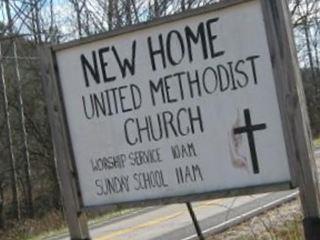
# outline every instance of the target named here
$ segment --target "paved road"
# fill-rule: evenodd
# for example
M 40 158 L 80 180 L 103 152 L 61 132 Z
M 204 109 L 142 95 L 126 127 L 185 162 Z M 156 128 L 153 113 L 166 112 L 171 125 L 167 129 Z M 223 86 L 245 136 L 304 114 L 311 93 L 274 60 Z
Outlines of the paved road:
M 175 204 L 161 207 L 152 207 L 139 214 L 134 214 L 115 221 L 113 220 L 90 230 L 91 237 L 95 240 L 186 240 L 196 239 L 195 231 L 190 217 L 185 204 Z M 297 194 L 297 191 L 286 191 L 281 192 L 255 195 L 197 202 L 193 202 L 193 207 L 204 233 L 208 233 L 214 231 L 223 229 L 233 223 L 241 221 L 241 218 L 251 216 L 264 209 L 270 207 L 272 203 L 280 202 L 281 200 Z M 316 158 L 320 158 L 320 149 L 316 149 L 315 154 Z M 69 238 L 59 238 L 65 240 Z
M 108 222 L 102 226 L 97 227 L 90 230 L 91 237 L 95 240 L 185 240 L 196 239 L 195 231 L 190 217 L 185 204 L 174 204 L 166 206 L 150 208 L 143 213 L 123 218 L 117 221 Z M 282 192 L 230 198 L 205 201 L 193 203 L 193 207 L 204 233 L 208 233 L 214 230 L 221 230 L 233 223 L 241 221 L 241 217 L 250 216 L 273 202 L 293 194 L 293 191 Z M 62 240 L 66 240 L 69 238 L 59 238 Z
M 314 151 L 315 155 L 316 158 L 320 158 L 320 149 L 318 149 Z
M 182 239 L 186 240 L 195 237 L 195 231 L 185 204 L 176 204 L 165 207 L 119 222 L 114 223 L 92 231 L 92 237 L 96 240 L 175 240 Z M 207 232 L 216 228 L 222 227 L 221 223 L 230 222 L 238 219 L 241 215 L 257 209 L 277 199 L 281 198 L 293 193 L 289 192 L 281 192 L 279 193 L 267 194 L 215 200 L 192 203 L 203 231 Z

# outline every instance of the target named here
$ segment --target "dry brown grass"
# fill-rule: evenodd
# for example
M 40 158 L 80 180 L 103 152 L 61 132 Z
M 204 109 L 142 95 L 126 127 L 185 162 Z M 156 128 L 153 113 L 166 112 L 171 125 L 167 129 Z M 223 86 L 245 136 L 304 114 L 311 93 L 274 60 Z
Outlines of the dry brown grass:
M 60 229 L 64 227 L 64 221 L 60 211 L 51 211 L 42 218 L 34 219 L 27 219 L 20 222 L 13 222 L 9 223 L 7 227 L 0 231 L 0 240 L 16 240 L 29 239 L 36 235 L 46 232 L 50 231 L 53 229 Z
M 241 224 L 231 228 L 224 232 L 208 238 L 208 240 L 303 240 L 302 215 L 300 209 L 300 204 L 297 200 L 290 203 L 281 206 L 264 214 L 255 217 Z
M 302 215 L 300 211 L 300 204 L 298 200 L 289 203 L 281 206 L 264 214 L 255 217 L 239 225 L 233 227 L 219 234 L 207 238 L 207 240 L 302 240 Z M 43 234 L 55 230 L 63 229 L 65 227 L 63 217 L 59 211 L 52 211 L 42 218 L 35 220 L 30 219 L 16 224 L 12 223 L 11 226 L 0 232 L 0 240 L 6 240 L 46 239 Z M 43 237 L 39 237 L 41 233 Z

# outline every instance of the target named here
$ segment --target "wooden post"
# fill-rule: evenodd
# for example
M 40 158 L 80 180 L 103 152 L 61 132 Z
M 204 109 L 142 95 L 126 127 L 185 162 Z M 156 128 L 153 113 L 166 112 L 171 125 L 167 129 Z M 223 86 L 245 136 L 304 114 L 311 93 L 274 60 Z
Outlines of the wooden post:
M 47 109 L 53 142 L 56 166 L 58 171 L 59 182 L 66 219 L 69 229 L 71 240 L 81 240 L 90 239 L 89 234 L 86 217 L 85 213 L 81 211 L 80 206 L 79 192 L 77 191 L 77 187 L 74 176 L 75 172 L 71 162 L 71 154 L 67 135 L 67 131 L 64 118 L 62 113 L 63 109 L 60 95 L 58 90 L 59 88 L 58 84 L 55 78 L 55 64 L 53 63 L 51 49 L 43 47 L 39 47 L 38 51 L 39 53 L 42 65 L 41 67 L 43 83 L 43 89 L 46 97 L 47 105 Z
M 307 111 L 299 67 L 296 55 L 295 44 L 293 38 L 291 20 L 286 0 L 261 0 L 269 44 L 270 52 L 275 79 L 276 87 L 280 105 L 281 115 L 283 122 L 284 133 L 290 161 L 291 171 L 294 182 L 298 184 L 300 191 L 300 195 L 304 216 L 304 221 L 305 239 L 310 240 L 319 239 L 320 233 L 320 204 L 318 174 L 311 143 L 311 136 Z

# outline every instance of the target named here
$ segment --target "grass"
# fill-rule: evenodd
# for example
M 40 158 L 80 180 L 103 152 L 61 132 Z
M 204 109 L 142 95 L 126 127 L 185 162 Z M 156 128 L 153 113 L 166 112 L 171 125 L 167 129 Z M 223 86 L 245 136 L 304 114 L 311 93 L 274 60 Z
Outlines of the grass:
M 298 200 L 289 203 L 281 206 L 277 208 L 255 217 L 249 220 L 231 228 L 219 234 L 210 237 L 206 240 L 303 240 L 302 214 L 300 210 L 300 204 Z
M 257 237 L 253 237 L 251 235 L 248 239 L 248 237 L 241 236 L 243 237 L 239 239 L 246 240 L 272 240 L 301 240 L 303 239 L 302 230 L 302 225 L 300 221 L 296 220 L 288 222 L 283 226 L 279 226 L 275 228 L 271 228 L 266 231 Z
M 139 211 L 140 208 L 129 208 L 127 209 L 113 210 L 107 213 L 101 214 L 98 216 L 94 215 L 88 216 L 89 220 L 88 223 L 90 227 L 93 227 L 98 226 L 106 222 L 107 221 L 112 219 Z M 68 233 L 67 226 L 64 225 L 63 228 L 57 229 L 52 231 L 48 231 L 37 236 L 33 237 L 26 238 L 26 239 L 31 240 L 36 240 L 53 238 L 57 236 L 62 236 L 67 234 Z
M 315 139 L 313 140 L 313 144 L 315 148 L 320 148 L 320 138 Z
M 61 229 L 64 227 L 64 223 L 62 214 L 58 211 L 51 211 L 43 217 L 36 219 L 26 219 L 19 222 L 14 222 L 8 227 L 0 231 L 0 239 L 11 240 L 21 240 L 30 239 L 31 237 L 47 231 L 50 229 Z
M 264 214 L 247 221 L 220 234 L 207 238 L 207 240 L 302 240 L 302 219 L 301 214 L 294 212 L 290 219 L 280 223 L 274 221 L 274 217 L 279 218 L 279 212 L 281 210 L 272 210 L 273 212 Z M 20 224 L 13 232 L 12 230 L 4 234 L 0 232 L 0 239 L 13 240 L 32 240 L 49 239 L 54 236 L 62 235 L 67 232 L 62 220 L 62 216 L 57 216 L 56 213 L 51 213 L 49 217 L 36 221 L 27 221 Z M 137 211 L 139 209 L 127 209 L 100 216 L 100 217 L 90 221 L 90 225 L 98 225 L 112 218 Z M 50 229 L 53 225 L 58 229 L 54 231 L 46 231 L 45 228 Z M 42 234 L 39 234 L 41 231 L 46 233 Z M 290 209 L 287 213 L 291 213 Z M 287 214 L 286 212 L 281 214 Z
M 302 224 L 300 219 L 296 219 L 286 222 L 282 226 L 267 227 L 262 231 L 256 232 L 252 229 L 248 233 L 238 234 L 238 236 L 234 235 L 226 236 L 225 234 L 220 237 L 219 236 L 217 237 L 213 236 L 207 239 L 210 240 L 303 240 L 303 231 Z
M 19 223 L 13 222 L 10 226 L 3 230 L 0 230 L 0 239 L 7 240 L 30 240 L 51 239 L 49 238 L 55 239 L 55 237 L 60 236 L 66 235 L 68 232 L 64 219 L 61 212 L 57 211 L 51 211 L 42 218 L 34 219 L 27 219 L 20 222 Z M 91 227 L 97 226 L 113 218 L 119 217 L 128 214 L 133 213 L 139 210 L 141 208 L 131 208 L 127 209 L 121 209 L 113 210 L 107 213 L 96 215 L 98 214 L 89 214 L 89 224 Z

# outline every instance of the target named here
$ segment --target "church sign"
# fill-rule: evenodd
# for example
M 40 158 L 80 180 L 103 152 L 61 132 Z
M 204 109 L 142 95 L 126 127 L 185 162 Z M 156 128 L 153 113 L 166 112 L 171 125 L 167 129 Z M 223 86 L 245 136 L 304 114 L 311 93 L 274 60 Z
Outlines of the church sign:
M 286 113 L 280 102 L 281 96 L 278 86 L 281 81 L 275 70 L 273 49 L 269 35 L 270 24 L 263 12 L 263 0 L 232 0 L 147 24 L 142 24 L 99 36 L 57 46 L 52 48 L 64 109 L 70 144 L 82 206 L 86 208 L 103 205 L 184 201 L 188 199 L 206 198 L 225 193 L 245 193 L 293 187 L 288 157 L 293 150 L 288 148 L 284 118 Z

